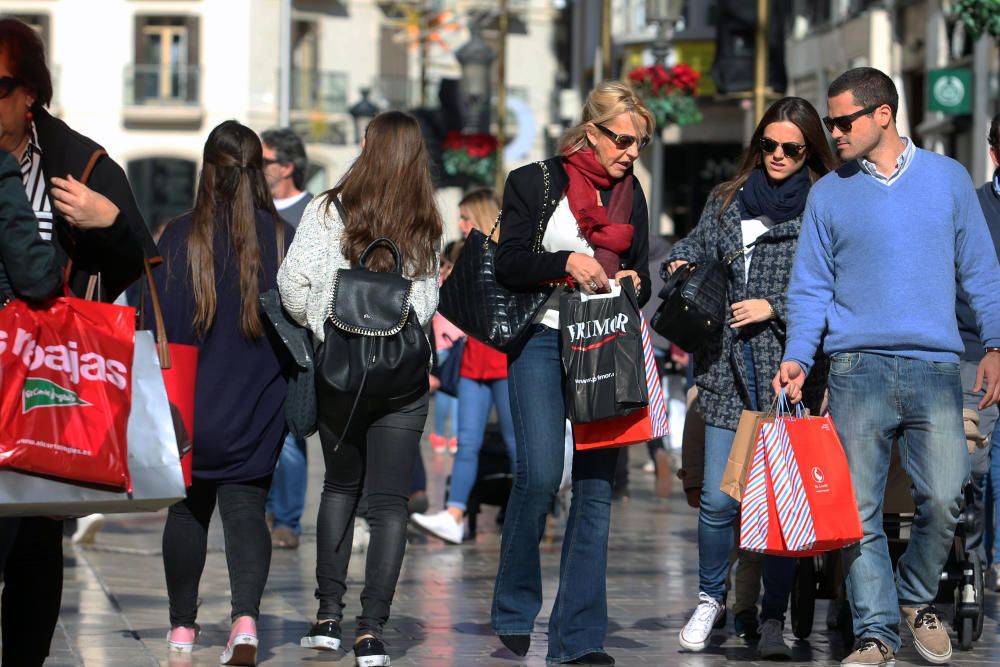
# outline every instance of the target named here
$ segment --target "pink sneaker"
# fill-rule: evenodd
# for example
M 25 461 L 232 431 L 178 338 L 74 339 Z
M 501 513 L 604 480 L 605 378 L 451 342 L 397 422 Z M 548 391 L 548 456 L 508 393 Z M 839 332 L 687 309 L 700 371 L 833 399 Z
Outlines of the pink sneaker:
M 429 440 L 431 447 L 433 453 L 440 454 L 445 453 L 447 446 L 447 442 L 445 437 L 433 432 L 429 434 Z
M 184 653 L 191 653 L 196 639 L 200 632 L 200 627 L 196 623 L 193 627 L 183 626 L 177 626 L 172 628 L 167 635 L 168 645 L 168 651 Z
M 258 642 L 255 620 L 248 616 L 241 616 L 233 623 L 228 643 L 220 659 L 220 664 L 227 665 L 252 666 L 256 665 L 256 658 Z
M 452 455 L 456 455 L 458 447 L 457 442 L 457 437 L 452 437 L 448 439 L 447 444 L 448 452 Z

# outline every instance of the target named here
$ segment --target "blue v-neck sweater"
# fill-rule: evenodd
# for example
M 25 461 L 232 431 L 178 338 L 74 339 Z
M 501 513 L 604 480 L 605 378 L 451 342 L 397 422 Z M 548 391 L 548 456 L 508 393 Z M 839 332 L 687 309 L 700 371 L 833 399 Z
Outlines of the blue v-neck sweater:
M 861 351 L 933 361 L 957 362 L 964 348 L 955 315 L 956 279 L 968 294 L 985 346 L 1000 346 L 1000 265 L 971 180 L 963 165 L 946 157 L 919 148 L 908 167 L 890 186 L 870 176 L 854 160 L 819 180 L 810 191 L 788 292 L 788 335 L 784 359 L 797 361 L 808 372 L 822 339 L 825 353 Z

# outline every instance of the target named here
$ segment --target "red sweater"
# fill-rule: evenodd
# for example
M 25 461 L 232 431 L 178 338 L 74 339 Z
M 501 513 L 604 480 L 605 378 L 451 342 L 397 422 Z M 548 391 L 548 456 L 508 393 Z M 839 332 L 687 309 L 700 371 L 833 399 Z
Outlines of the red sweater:
M 460 369 L 460 377 L 480 381 L 507 379 L 507 359 L 505 354 L 497 351 L 468 336 L 464 349 Z

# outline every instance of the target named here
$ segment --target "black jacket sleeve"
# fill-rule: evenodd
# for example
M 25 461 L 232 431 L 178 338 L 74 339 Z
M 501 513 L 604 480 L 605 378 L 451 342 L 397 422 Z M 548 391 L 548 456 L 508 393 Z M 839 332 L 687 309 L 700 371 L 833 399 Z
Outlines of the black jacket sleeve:
M 570 251 L 547 252 L 535 253 L 532 248 L 536 230 L 542 215 L 544 190 L 542 170 L 536 165 L 531 163 L 509 174 L 504 191 L 498 248 L 495 257 L 495 270 L 498 281 L 509 289 L 533 289 L 546 282 L 562 280 L 567 276 L 565 268 Z M 562 194 L 550 193 L 550 197 L 557 198 Z
M 644 191 L 636 178 L 633 199 L 631 222 L 634 228 L 633 240 L 627 258 L 624 262 L 626 268 L 636 271 L 640 279 L 640 287 L 638 297 L 640 307 L 646 304 L 651 296 L 651 281 L 649 271 L 649 214 Z
M 55 244 L 40 237 L 37 219 L 26 197 L 18 163 L 9 153 L 0 152 L 0 275 L 0 298 L 11 293 L 28 301 L 44 301 L 57 295 L 62 283 L 62 279 Z
M 98 161 L 87 184 L 91 189 L 104 195 L 119 208 L 119 214 L 112 225 L 104 229 L 74 230 L 76 245 L 73 256 L 75 266 L 89 273 L 100 273 L 103 293 L 111 299 L 123 291 L 143 273 L 143 257 L 156 258 L 158 254 L 122 168 L 109 157 L 105 156 Z

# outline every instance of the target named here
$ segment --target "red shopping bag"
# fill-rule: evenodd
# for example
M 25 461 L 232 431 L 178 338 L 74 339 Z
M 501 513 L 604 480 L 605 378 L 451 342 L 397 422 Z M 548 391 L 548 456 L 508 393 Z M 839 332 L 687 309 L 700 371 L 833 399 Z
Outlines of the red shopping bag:
M 62 296 L 43 308 L 35 308 L 16 300 L 0 312 L 0 467 L 66 480 L 132 491 L 127 464 L 127 424 L 131 402 L 131 380 L 136 312 L 131 308 Z
M 182 434 L 178 433 L 178 450 L 185 486 L 189 488 L 192 483 L 195 396 L 199 349 L 195 346 L 168 342 L 165 325 L 158 293 L 152 273 L 152 263 L 148 258 L 144 260 L 144 269 L 154 317 L 158 354 L 168 400 L 172 410 L 178 413 L 186 433 Z M 146 295 L 143 291 L 140 295 L 140 328 L 145 329 Z
M 761 424 L 741 509 L 740 548 L 776 555 L 803 556 L 814 555 L 853 544 L 862 538 L 862 528 L 845 455 L 830 418 L 788 417 L 787 412 L 770 423 Z
M 642 343 L 645 366 L 642 370 L 645 374 L 649 397 L 649 405 L 631 414 L 587 423 L 573 424 L 573 431 L 576 449 L 581 450 L 616 447 L 640 443 L 668 435 L 667 409 L 655 360 L 648 327 L 644 316 L 640 312 L 640 322 Z

